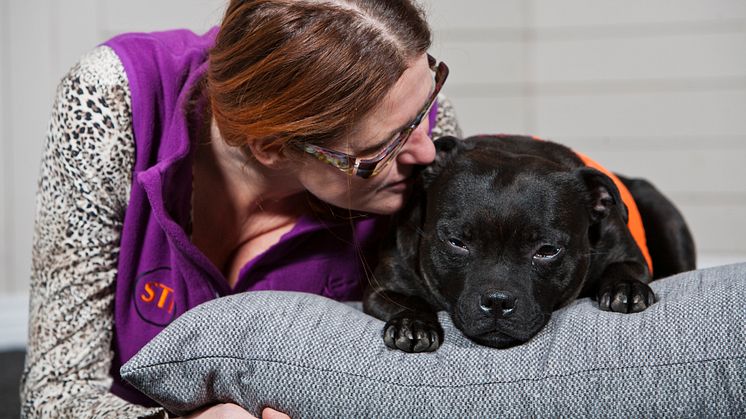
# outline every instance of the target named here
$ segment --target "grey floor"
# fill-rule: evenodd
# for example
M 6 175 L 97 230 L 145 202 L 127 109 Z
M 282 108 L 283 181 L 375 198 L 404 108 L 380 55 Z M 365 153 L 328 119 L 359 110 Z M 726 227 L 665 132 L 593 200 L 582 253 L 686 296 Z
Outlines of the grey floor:
M 19 398 L 19 383 L 24 361 L 25 351 L 10 351 L 0 352 L 0 419 L 12 419 L 19 418 L 20 405 Z

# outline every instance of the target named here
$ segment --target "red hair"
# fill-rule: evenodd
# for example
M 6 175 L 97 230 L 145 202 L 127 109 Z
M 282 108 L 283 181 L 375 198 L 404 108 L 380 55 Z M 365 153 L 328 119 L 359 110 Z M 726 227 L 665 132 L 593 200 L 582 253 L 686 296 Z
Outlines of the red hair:
M 263 138 L 284 143 L 293 140 L 321 143 L 341 138 L 382 100 L 414 58 L 426 52 L 431 42 L 430 30 L 420 9 L 408 0 L 232 0 L 227 8 L 214 48 L 210 50 L 206 86 L 211 111 L 223 138 L 231 145 L 242 146 L 255 139 Z

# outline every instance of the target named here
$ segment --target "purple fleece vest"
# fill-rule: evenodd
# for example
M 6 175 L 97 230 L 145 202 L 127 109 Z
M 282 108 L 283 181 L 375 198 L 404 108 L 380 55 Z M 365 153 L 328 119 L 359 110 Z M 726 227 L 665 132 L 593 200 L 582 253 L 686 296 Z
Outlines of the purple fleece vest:
M 361 299 L 361 286 L 366 277 L 361 257 L 372 267 L 375 261 L 375 245 L 387 221 L 386 217 L 367 216 L 351 223 L 347 220 L 332 222 L 309 215 L 301 218 L 292 230 L 275 245 L 242 267 L 236 286 L 231 290 L 225 277 L 191 242 L 185 228 L 190 224 L 192 181 L 192 164 L 190 127 L 199 121 L 190 121 L 184 109 L 190 89 L 207 69 L 207 53 L 217 34 L 217 27 L 201 36 L 185 30 L 120 35 L 104 43 L 115 51 L 122 63 L 129 81 L 132 102 L 131 106 L 136 155 L 130 201 L 125 215 L 119 255 L 114 310 L 114 352 L 112 393 L 132 402 L 151 406 L 156 404 L 120 379 L 119 368 L 174 319 L 189 309 L 209 300 L 234 293 L 255 290 L 289 290 L 315 293 L 339 300 Z M 435 117 L 435 108 L 430 116 L 432 127 Z M 356 240 L 362 255 L 352 245 Z

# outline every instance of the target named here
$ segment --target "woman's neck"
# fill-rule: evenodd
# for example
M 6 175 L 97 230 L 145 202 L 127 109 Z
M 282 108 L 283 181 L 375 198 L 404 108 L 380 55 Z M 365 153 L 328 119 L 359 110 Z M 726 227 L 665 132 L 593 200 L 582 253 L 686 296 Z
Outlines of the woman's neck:
M 303 190 L 289 178 L 262 165 L 244 154 L 239 148 L 226 145 L 213 125 L 210 141 L 195 145 L 193 173 L 192 222 L 192 241 L 223 273 L 234 286 L 238 272 L 244 264 L 279 241 L 282 235 L 289 231 L 307 207 L 307 198 Z

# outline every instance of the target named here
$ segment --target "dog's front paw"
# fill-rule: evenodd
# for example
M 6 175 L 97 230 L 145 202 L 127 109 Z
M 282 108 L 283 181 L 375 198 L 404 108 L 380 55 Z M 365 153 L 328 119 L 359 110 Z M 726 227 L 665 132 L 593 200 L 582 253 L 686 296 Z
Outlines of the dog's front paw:
M 384 333 L 383 335 L 386 346 L 392 349 L 398 349 L 407 352 L 428 352 L 435 351 L 440 345 L 443 333 L 442 329 L 437 320 L 433 321 L 407 317 L 400 317 L 389 320 L 384 327 Z
M 634 280 L 627 280 L 614 283 L 601 288 L 596 296 L 601 310 L 623 313 L 634 313 L 643 311 L 655 302 L 655 296 L 653 291 L 647 284 Z

